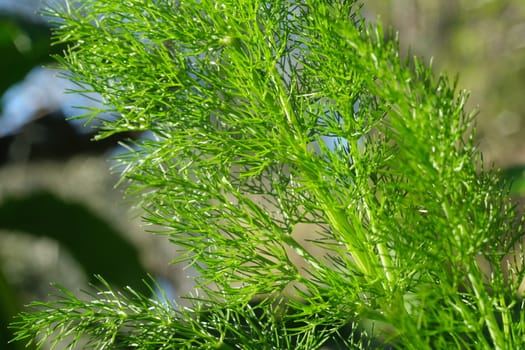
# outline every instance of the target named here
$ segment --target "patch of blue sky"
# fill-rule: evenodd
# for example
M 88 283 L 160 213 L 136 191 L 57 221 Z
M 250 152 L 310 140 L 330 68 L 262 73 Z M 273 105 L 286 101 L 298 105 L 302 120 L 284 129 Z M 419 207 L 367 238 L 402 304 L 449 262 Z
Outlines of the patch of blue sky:
M 84 114 L 92 109 L 99 110 L 105 109 L 101 96 L 93 92 L 77 93 L 72 92 L 80 89 L 80 87 L 66 78 L 68 72 L 58 69 L 36 67 L 27 74 L 24 80 L 10 87 L 1 98 L 2 109 L 3 113 L 0 117 L 0 137 L 14 134 L 25 125 L 45 115 L 61 112 L 79 133 L 92 133 L 97 125 L 96 121 L 88 126 L 85 120 L 72 118 Z M 111 119 L 116 117 L 108 113 L 101 113 L 99 119 Z

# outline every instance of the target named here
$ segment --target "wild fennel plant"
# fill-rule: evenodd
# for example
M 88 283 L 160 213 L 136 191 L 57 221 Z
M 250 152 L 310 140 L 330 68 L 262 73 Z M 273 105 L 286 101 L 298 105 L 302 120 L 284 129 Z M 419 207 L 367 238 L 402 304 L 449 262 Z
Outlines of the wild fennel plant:
M 192 298 L 190 309 L 167 305 L 131 291 L 116 292 L 107 285 L 86 301 L 65 290 L 58 301 L 34 304 L 35 309 L 21 314 L 15 324 L 18 339 L 41 345 L 46 339 L 70 341 L 73 348 L 81 338 L 92 348 L 185 349 L 315 349 L 327 342 L 351 349 L 386 345 L 402 349 L 517 349 L 525 347 L 523 304 L 519 289 L 524 273 L 521 221 L 509 200 L 506 188 L 492 172 L 485 172 L 471 130 L 473 114 L 465 112 L 466 95 L 444 76 L 437 77 L 420 59 L 401 60 L 396 39 L 364 20 L 355 1 L 271 0 L 259 1 L 83 0 L 80 7 L 61 7 L 51 13 L 57 20 L 56 41 L 70 45 L 63 63 L 82 88 L 93 87 L 117 118 L 102 121 L 100 137 L 126 131 L 149 131 L 150 135 L 120 159 L 128 191 L 140 198 L 147 222 L 160 225 L 162 234 L 184 251 L 178 262 L 188 262 L 198 270 L 199 297 Z M 307 238 L 297 235 L 297 226 L 308 228 Z M 94 110 L 87 117 L 95 120 L 100 111 Z

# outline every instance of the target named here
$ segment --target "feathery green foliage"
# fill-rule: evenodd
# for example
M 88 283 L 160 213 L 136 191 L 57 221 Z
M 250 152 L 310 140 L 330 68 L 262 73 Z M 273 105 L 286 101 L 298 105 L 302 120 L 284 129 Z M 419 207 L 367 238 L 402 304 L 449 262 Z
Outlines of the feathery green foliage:
M 437 76 L 419 59 L 400 60 L 397 40 L 386 39 L 381 25 L 369 25 L 361 16 L 356 1 L 270 0 L 263 1 L 83 0 L 79 8 L 63 7 L 52 13 L 59 20 L 55 42 L 70 44 L 64 63 L 80 86 L 100 93 L 108 107 L 118 118 L 103 121 L 100 138 L 123 131 L 148 131 L 152 134 L 119 160 L 130 193 L 140 196 L 148 222 L 160 225 L 170 241 L 185 250 L 178 262 L 190 262 L 199 272 L 200 298 L 195 298 L 190 309 L 179 310 L 135 293 L 102 292 L 85 302 L 67 291 L 54 302 L 35 304 L 36 310 L 23 313 L 14 325 L 18 328 L 17 339 L 32 342 L 84 339 L 94 348 L 183 349 L 315 349 L 326 343 L 345 348 L 368 348 L 381 345 L 404 349 L 516 349 L 525 346 L 525 326 L 519 286 L 524 276 L 521 222 L 508 198 L 508 190 L 492 172 L 485 172 L 471 133 L 473 114 L 464 112 L 466 97 L 447 77 Z M 304 238 L 296 232 L 299 226 L 309 230 Z M 96 110 L 86 117 L 98 118 Z

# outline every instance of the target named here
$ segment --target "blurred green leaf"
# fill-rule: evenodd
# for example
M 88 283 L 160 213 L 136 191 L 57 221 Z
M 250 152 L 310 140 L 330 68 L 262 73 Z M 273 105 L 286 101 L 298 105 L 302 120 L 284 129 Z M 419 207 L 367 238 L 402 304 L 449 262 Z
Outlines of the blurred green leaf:
M 123 236 L 108 223 L 81 203 L 65 201 L 48 192 L 37 192 L 18 198 L 7 198 L 0 206 L 0 228 L 4 229 L 22 231 L 38 236 L 45 236 L 56 240 L 66 248 L 95 282 L 94 275 L 99 274 L 104 275 L 107 281 L 118 287 L 130 286 L 139 290 L 145 289 L 142 279 L 147 275 L 140 262 L 136 248 L 123 238 Z
M 50 43 L 50 29 L 47 25 L 9 17 L 0 17 L 0 55 L 2 62 L 1 66 L 0 95 L 4 93 L 11 85 L 21 80 L 31 69 L 37 65 L 50 62 L 50 53 L 61 53 L 62 47 L 52 47 Z
M 7 326 L 12 319 L 19 311 L 19 303 L 12 288 L 5 277 L 0 267 L 0 343 L 1 349 L 12 350 L 25 348 L 19 343 L 14 343 L 8 344 L 8 341 L 13 338 L 13 334 L 10 331 Z
M 509 167 L 502 170 L 501 175 L 503 178 L 511 183 L 511 193 L 515 195 L 525 195 L 525 165 L 519 165 L 515 166 Z

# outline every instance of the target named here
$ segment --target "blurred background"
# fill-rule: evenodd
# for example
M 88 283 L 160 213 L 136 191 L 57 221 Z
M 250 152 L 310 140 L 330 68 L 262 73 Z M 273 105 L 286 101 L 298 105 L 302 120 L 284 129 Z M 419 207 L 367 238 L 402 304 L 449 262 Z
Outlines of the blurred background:
M 0 349 L 20 349 L 20 344 L 4 345 L 11 336 L 6 326 L 12 316 L 30 300 L 45 299 L 53 291 L 49 283 L 56 282 L 75 291 L 85 287 L 95 273 L 103 275 L 109 282 L 117 286 L 131 285 L 141 290 L 141 280 L 148 272 L 171 288 L 175 296 L 191 290 L 191 283 L 180 267 L 167 265 L 178 254 L 165 238 L 144 233 L 144 228 L 139 226 L 141 212 L 114 187 L 118 177 L 110 172 L 109 156 L 115 152 L 118 139 L 91 143 L 92 131 L 80 122 L 66 121 L 66 117 L 81 113 L 74 107 L 90 105 L 97 108 L 89 97 L 65 93 L 72 86 L 53 63 L 50 54 L 60 54 L 63 47 L 50 45 L 50 25 L 45 17 L 37 16 L 40 0 L 0 0 L 0 206 Z M 444 72 L 452 77 L 459 73 L 459 87 L 471 91 L 469 109 L 479 109 L 477 120 L 477 141 L 487 163 L 504 168 L 503 175 L 516 181 L 513 188 L 516 197 L 525 192 L 524 178 L 525 151 L 525 2 L 521 0 L 366 0 L 363 13 L 374 22 L 379 17 L 385 26 L 392 26 L 399 31 L 402 53 L 422 56 L 427 62 L 431 57 L 436 72 Z
M 414 55 L 424 57 L 427 61 L 432 58 L 436 72 L 444 72 L 452 78 L 459 74 L 459 87 L 471 92 L 469 108 L 480 110 L 477 117 L 479 147 L 483 151 L 485 160 L 489 165 L 492 161 L 499 166 L 506 167 L 525 163 L 525 124 L 525 2 L 520 0 L 456 0 L 444 1 L 422 0 L 366 0 L 365 11 L 368 17 L 373 19 L 379 17 L 385 26 L 392 26 L 398 31 L 403 54 L 409 51 Z

